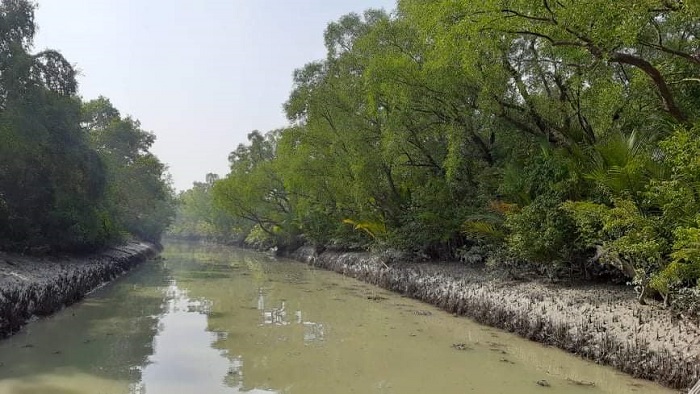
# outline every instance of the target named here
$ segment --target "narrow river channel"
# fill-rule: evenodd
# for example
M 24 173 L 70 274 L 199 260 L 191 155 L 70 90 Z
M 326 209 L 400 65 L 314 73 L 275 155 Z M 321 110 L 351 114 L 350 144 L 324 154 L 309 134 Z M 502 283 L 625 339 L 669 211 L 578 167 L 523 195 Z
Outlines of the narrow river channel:
M 640 381 L 559 351 L 456 317 L 433 307 L 333 273 L 313 269 L 303 264 L 238 249 L 185 244 L 167 244 L 162 259 L 146 263 L 119 280 L 94 292 L 85 300 L 53 316 L 30 323 L 21 333 L 0 343 L 0 393 L 109 394 L 113 393 L 166 394 L 189 393 L 516 393 L 669 393 L 673 392 L 648 382 Z

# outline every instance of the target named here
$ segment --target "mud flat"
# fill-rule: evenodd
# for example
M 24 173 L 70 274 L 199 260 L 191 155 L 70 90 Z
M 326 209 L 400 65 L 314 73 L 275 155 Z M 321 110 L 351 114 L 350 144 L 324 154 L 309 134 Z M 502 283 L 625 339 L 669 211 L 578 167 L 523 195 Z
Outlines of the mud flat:
M 54 257 L 40 258 L 0 253 L 0 339 L 16 333 L 28 320 L 35 316 L 46 316 L 81 299 L 89 292 L 129 270 L 142 261 L 157 255 L 159 248 L 152 244 L 139 242 L 130 242 L 123 245 L 110 248 L 93 255 L 77 257 Z
M 501 279 L 482 270 L 452 263 L 411 263 L 393 262 L 383 256 L 361 253 L 323 252 L 319 254 L 312 247 L 303 247 L 292 253 L 291 257 L 314 266 L 334 271 L 437 306 L 455 314 L 469 317 L 480 323 L 513 332 L 531 340 L 558 347 L 598 363 L 612 366 L 635 377 L 656 381 L 671 388 L 689 390 L 700 378 L 700 326 L 690 321 L 674 319 L 668 311 L 654 305 L 640 306 L 632 289 L 623 287 L 591 285 L 575 287 L 549 284 L 541 281 L 518 282 Z

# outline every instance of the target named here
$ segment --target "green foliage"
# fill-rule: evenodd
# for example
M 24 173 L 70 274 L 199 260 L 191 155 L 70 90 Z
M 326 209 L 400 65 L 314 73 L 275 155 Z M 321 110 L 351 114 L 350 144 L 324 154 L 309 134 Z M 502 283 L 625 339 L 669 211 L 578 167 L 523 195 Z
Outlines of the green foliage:
M 288 192 L 280 175 L 276 155 L 277 139 L 280 132 L 274 131 L 263 135 L 255 131 L 247 135 L 251 145 L 240 145 L 229 157 L 231 172 L 223 179 L 214 183 L 213 188 L 214 206 L 227 215 L 244 219 L 247 223 L 247 233 L 253 230 L 266 233 L 268 237 L 281 245 L 295 244 L 299 230 L 294 221 L 294 196 Z
M 362 231 L 369 235 L 372 239 L 377 240 L 386 237 L 387 231 L 386 227 L 384 223 L 378 222 L 357 222 L 350 219 L 344 219 L 343 223 L 352 225 L 355 230 Z
M 180 193 L 177 199 L 178 205 L 176 218 L 168 231 L 169 235 L 179 238 L 190 239 L 206 239 L 224 243 L 241 242 L 245 236 L 242 229 L 245 225 L 241 220 L 229 215 L 214 203 L 213 188 L 215 182 L 219 180 L 219 176 L 215 174 L 207 174 L 205 182 L 196 182 L 191 189 Z
M 670 256 L 672 261 L 662 270 L 652 278 L 651 283 L 652 287 L 665 295 L 675 292 L 684 287 L 689 287 L 700 285 L 700 228 L 696 227 L 679 227 L 674 232 L 674 236 L 673 251 Z M 700 226 L 700 218 L 698 216 L 697 225 Z
M 518 155 L 513 157 L 505 166 L 504 173 L 498 188 L 498 192 L 509 200 L 523 206 L 530 204 L 539 196 L 549 194 L 553 198 L 563 199 L 578 196 L 581 192 L 581 180 L 571 157 L 567 155 L 567 152 L 560 149 L 553 149 L 546 145 L 536 145 L 529 147 L 520 147 Z M 517 157 L 523 153 L 527 155 L 523 158 Z
M 652 180 L 645 195 L 647 202 L 659 210 L 658 221 L 664 230 L 663 236 L 672 244 L 672 251 L 668 257 L 671 263 L 652 278 L 651 286 L 665 295 L 673 294 L 683 287 L 696 285 L 700 276 L 700 204 L 700 143 L 697 138 L 700 129 L 697 124 L 694 128 L 678 128 L 659 144 L 666 169 L 666 174 L 664 178 Z
M 484 221 L 469 220 L 463 224 L 462 229 L 463 233 L 473 240 L 477 240 L 489 243 L 493 243 L 500 242 L 505 239 L 505 233 L 497 224 Z
M 645 197 L 649 204 L 658 207 L 664 213 L 661 217 L 670 234 L 676 226 L 689 225 L 693 224 L 696 216 L 700 210 L 700 125 L 693 128 L 680 128 L 676 130 L 665 139 L 659 143 L 660 149 L 659 153 L 666 168 L 666 176 L 651 181 Z
M 572 159 L 566 155 L 567 151 L 557 148 L 553 149 L 540 143 L 522 147 L 519 154 L 514 156 L 507 164 L 498 191 L 509 201 L 516 202 L 521 209 L 511 209 L 506 213 L 505 227 L 507 231 L 505 240 L 509 250 L 517 259 L 545 263 L 554 263 L 558 264 L 570 261 L 576 249 L 573 234 L 573 221 L 560 207 L 563 201 L 579 194 L 581 179 L 577 172 L 572 169 Z M 527 156 L 519 158 L 525 152 Z
M 631 279 L 645 280 L 651 275 L 663 267 L 664 256 L 668 253 L 669 243 L 661 236 L 659 224 L 654 218 L 643 215 L 635 203 L 629 200 L 614 200 L 614 207 L 588 202 L 567 202 L 562 204 L 562 208 L 571 215 L 576 224 L 579 245 L 581 249 L 601 248 L 597 256 L 600 262 L 611 264 L 627 275 Z
M 105 205 L 117 230 L 131 234 L 143 239 L 157 242 L 162 234 L 170 224 L 175 214 L 173 193 L 166 172 L 166 167 L 149 150 L 156 139 L 154 135 L 141 129 L 139 122 L 129 117 L 123 119 L 107 98 L 101 97 L 83 105 L 81 113 L 81 121 L 90 138 L 92 147 L 99 155 L 105 166 L 105 175 L 108 185 L 105 191 Z
M 86 108 L 92 113 L 96 113 L 109 102 L 104 99 L 98 100 L 100 105 L 83 105 L 77 95 L 76 71 L 57 51 L 49 50 L 34 54 L 30 52 L 35 31 L 33 2 L 24 0 L 3 0 L 0 4 L 0 249 L 39 252 L 55 250 L 81 251 L 98 248 L 119 238 L 126 232 L 151 240 L 157 240 L 167 224 L 172 213 L 171 191 L 164 177 L 164 166 L 147 151 L 153 141 L 152 135 L 138 131 L 138 122 L 120 120 L 123 132 L 107 136 L 106 130 L 117 130 L 105 121 L 80 124 Z M 136 136 L 141 139 L 135 153 L 117 161 L 120 154 L 107 151 L 120 145 L 123 153 L 135 142 L 127 137 Z M 110 122 L 118 117 L 118 112 L 110 106 L 107 118 Z
M 604 235 L 603 230 L 605 223 L 606 216 L 609 212 L 609 208 L 605 205 L 596 203 L 589 201 L 582 201 L 578 202 L 568 201 L 561 205 L 562 209 L 571 216 L 576 225 L 577 237 L 576 242 L 582 249 L 593 248 L 603 243 Z
M 590 151 L 589 156 L 590 166 L 585 171 L 585 177 L 593 182 L 607 198 L 621 197 L 632 198 L 638 201 L 650 180 L 659 175 L 661 170 L 660 165 L 652 159 L 652 155 L 648 151 L 652 144 L 639 138 L 635 131 L 628 136 L 618 133 L 614 133 L 606 138 L 597 142 Z
M 697 82 L 700 8 L 692 3 L 645 1 L 621 4 L 592 0 L 573 2 L 413 0 L 400 0 L 395 14 L 374 10 L 345 16 L 329 24 L 325 34 L 327 57 L 295 70 L 292 90 L 284 107 L 290 126 L 267 134 L 255 132 L 230 155 L 231 172 L 206 192 L 198 186 L 181 197 L 183 214 L 203 232 L 218 231 L 248 235 L 251 242 L 282 245 L 302 240 L 319 245 L 381 244 L 428 256 L 483 261 L 485 253 L 515 261 L 529 260 L 545 267 L 593 260 L 612 265 L 644 285 L 668 293 L 695 280 L 693 231 L 700 208 L 700 126 L 691 127 L 698 119 L 700 86 Z M 237 225 L 218 227 L 213 217 L 228 217 Z M 105 122 L 109 114 L 88 121 Z
M 697 216 L 700 210 L 697 192 L 700 166 L 697 158 L 700 153 L 700 144 L 697 139 L 697 128 L 677 128 L 659 143 L 653 154 L 629 154 L 630 151 L 653 150 L 654 144 L 647 142 L 640 148 L 630 149 L 632 144 L 626 143 L 627 147 L 605 156 L 623 158 L 617 167 L 609 166 L 620 170 L 595 179 L 598 185 L 606 185 L 603 201 L 613 198 L 612 206 L 589 201 L 567 202 L 562 207 L 575 219 L 578 238 L 582 248 L 602 248 L 599 254 L 600 261 L 614 264 L 629 276 L 661 293 L 666 300 L 684 286 L 694 286 L 699 277 Z
M 0 7 L 0 23 L 3 27 L 0 33 L 0 139 L 0 192 L 3 202 L 0 217 L 0 249 L 32 249 L 43 250 L 53 248 L 72 250 L 99 246 L 110 237 L 110 230 L 102 221 L 103 207 L 99 198 L 105 185 L 102 163 L 91 148 L 79 125 L 79 101 L 73 96 L 76 88 L 75 73 L 70 64 L 55 51 L 46 51 L 36 54 L 29 53 L 35 31 L 33 17 L 34 5 L 27 1 L 3 1 Z
M 673 252 L 671 256 L 675 262 L 683 262 L 700 267 L 700 228 L 696 227 L 680 227 L 674 231 L 674 237 L 675 241 L 673 245 Z M 700 216 L 697 221 L 698 226 L 700 226 Z
M 480 213 L 468 216 L 461 226 L 462 233 L 474 242 L 478 244 L 495 245 L 501 244 L 506 241 L 507 231 L 505 224 L 507 216 L 518 212 L 518 205 L 508 203 L 498 200 L 494 200 L 489 203 L 488 212 Z
M 245 241 L 247 244 L 259 249 L 268 249 L 273 247 L 276 245 L 276 241 L 274 237 L 274 234 L 267 230 L 264 230 L 260 225 L 256 224 L 250 230 L 245 238 Z
M 662 264 L 662 258 L 668 250 L 667 242 L 658 232 L 657 223 L 651 218 L 642 214 L 637 206 L 632 201 L 621 200 L 615 202 L 615 206 L 607 211 L 604 218 L 602 231 L 606 239 L 610 240 L 610 248 L 623 259 L 632 263 L 636 272 L 642 271 L 642 273 L 647 275 L 661 268 Z
M 515 256 L 521 259 L 543 263 L 567 261 L 571 256 L 573 243 L 573 222 L 560 207 L 561 200 L 555 196 L 547 195 L 540 195 L 532 203 L 515 212 L 508 215 L 505 224 L 508 230 L 507 243 L 510 250 Z

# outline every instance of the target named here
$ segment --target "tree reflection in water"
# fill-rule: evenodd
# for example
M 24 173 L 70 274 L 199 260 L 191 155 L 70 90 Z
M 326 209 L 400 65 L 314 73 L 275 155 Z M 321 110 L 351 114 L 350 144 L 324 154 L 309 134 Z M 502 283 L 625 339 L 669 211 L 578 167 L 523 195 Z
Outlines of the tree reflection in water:
M 291 324 L 287 319 L 286 301 L 281 301 L 280 307 L 267 309 L 265 307 L 265 293 L 263 288 L 259 288 L 258 293 L 257 309 L 261 311 L 263 325 L 268 325 L 285 326 Z M 303 337 L 305 343 L 324 341 L 325 336 L 324 324 L 310 321 L 304 321 L 302 311 L 300 310 L 294 312 L 295 319 L 295 323 L 304 326 Z
M 228 394 L 241 392 L 252 393 L 275 393 L 267 390 L 244 390 L 243 359 L 239 356 L 230 356 L 227 351 L 217 349 L 212 346 L 215 342 L 226 337 L 225 333 L 207 331 L 208 317 L 213 303 L 205 298 L 195 299 L 189 297 L 187 290 L 180 289 L 174 280 L 168 288 L 166 313 L 160 318 L 158 335 L 154 339 L 154 352 L 143 369 L 141 382 L 132 388 L 133 394 L 154 393 L 188 393 L 199 392 Z

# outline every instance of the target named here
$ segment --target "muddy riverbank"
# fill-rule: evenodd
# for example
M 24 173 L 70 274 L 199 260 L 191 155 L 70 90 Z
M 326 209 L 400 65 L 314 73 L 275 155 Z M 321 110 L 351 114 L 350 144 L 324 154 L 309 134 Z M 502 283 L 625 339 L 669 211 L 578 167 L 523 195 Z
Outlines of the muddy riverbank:
M 34 316 L 45 316 L 57 311 L 81 299 L 89 292 L 129 270 L 139 263 L 156 255 L 159 250 L 155 245 L 141 242 L 130 242 L 123 245 L 109 248 L 97 254 L 79 257 L 52 257 L 38 258 L 0 252 L 0 338 L 4 338 L 15 333 Z
M 361 253 L 323 252 L 319 254 L 312 248 L 303 247 L 292 253 L 292 257 L 317 267 L 335 271 L 440 307 L 452 313 L 467 316 L 480 323 L 510 331 L 532 340 L 563 349 L 599 363 L 609 365 L 637 377 L 652 380 L 673 388 L 688 389 L 700 379 L 700 328 L 692 322 L 673 319 L 670 313 L 654 305 L 643 306 L 636 302 L 634 293 L 630 288 L 596 285 L 569 287 L 537 281 L 515 282 L 497 278 L 482 270 L 451 263 L 411 263 L 393 262 L 385 257 Z

